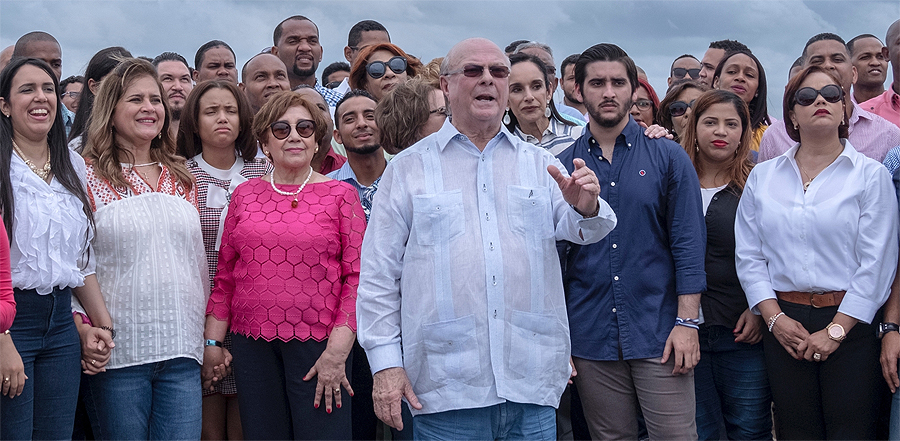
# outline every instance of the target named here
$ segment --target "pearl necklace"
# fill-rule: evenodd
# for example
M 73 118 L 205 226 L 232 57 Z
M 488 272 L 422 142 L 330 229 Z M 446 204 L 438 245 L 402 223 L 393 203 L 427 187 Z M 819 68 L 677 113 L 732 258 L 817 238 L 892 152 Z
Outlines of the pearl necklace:
M 283 191 L 277 188 L 274 181 L 274 170 L 270 178 L 270 183 L 274 191 L 279 194 L 285 196 L 292 196 L 294 197 L 291 203 L 291 208 L 296 208 L 298 204 L 298 195 L 304 188 L 309 181 L 313 171 L 311 166 L 309 172 L 305 180 L 295 192 L 289 192 Z
M 31 160 L 26 157 L 14 140 L 12 140 L 12 144 L 16 152 L 29 168 L 43 180 L 46 181 L 52 171 L 51 167 L 50 156 L 50 150 L 48 145 L 48 154 L 47 161 L 43 167 L 44 168 L 38 168 Z

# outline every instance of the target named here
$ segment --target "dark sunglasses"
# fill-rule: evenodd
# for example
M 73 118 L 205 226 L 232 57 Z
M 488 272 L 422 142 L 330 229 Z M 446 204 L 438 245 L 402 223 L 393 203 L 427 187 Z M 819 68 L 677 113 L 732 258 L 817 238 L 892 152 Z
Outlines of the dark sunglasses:
M 803 107 L 812 105 L 816 100 L 818 95 L 821 95 L 828 103 L 837 103 L 842 99 L 843 95 L 842 89 L 839 86 L 831 84 L 833 85 L 827 85 L 819 90 L 816 90 L 811 87 L 804 87 L 799 89 L 795 94 L 795 102 Z
M 467 77 L 472 78 L 482 77 L 485 68 L 485 66 L 480 65 L 469 64 L 460 69 L 449 72 L 443 75 L 454 75 L 460 73 Z M 487 68 L 491 76 L 498 79 L 508 78 L 510 70 L 507 66 L 500 66 L 491 66 Z
M 400 74 L 407 70 L 407 60 L 403 57 L 399 56 L 395 56 L 386 62 L 378 61 L 370 62 L 366 67 L 367 74 L 374 79 L 382 78 L 386 73 L 387 69 L 389 69 L 396 74 Z
M 653 103 L 651 100 L 645 99 L 640 99 L 634 102 L 635 107 L 636 106 L 640 109 L 645 110 L 651 108 L 651 107 Z
M 671 103 L 668 107 L 669 112 L 672 117 L 679 117 L 685 114 L 687 109 L 692 107 L 696 100 L 691 100 L 688 104 L 682 101 L 678 101 Z
M 672 73 L 674 78 L 684 78 L 685 74 L 689 74 L 691 78 L 695 80 L 699 78 L 700 68 L 691 69 L 679 68 L 673 68 Z
M 291 131 L 292 125 L 285 121 L 277 121 L 269 125 L 273 135 L 276 139 L 282 140 L 288 137 Z M 303 138 L 309 138 L 315 133 L 316 127 L 315 122 L 311 120 L 299 120 L 295 125 L 297 133 Z

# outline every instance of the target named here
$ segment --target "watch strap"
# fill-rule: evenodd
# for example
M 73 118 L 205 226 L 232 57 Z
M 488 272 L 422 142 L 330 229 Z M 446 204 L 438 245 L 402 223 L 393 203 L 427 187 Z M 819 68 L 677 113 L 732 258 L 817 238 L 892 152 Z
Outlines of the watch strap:
M 205 346 L 213 346 L 224 347 L 223 342 L 212 339 L 206 339 L 205 342 Z

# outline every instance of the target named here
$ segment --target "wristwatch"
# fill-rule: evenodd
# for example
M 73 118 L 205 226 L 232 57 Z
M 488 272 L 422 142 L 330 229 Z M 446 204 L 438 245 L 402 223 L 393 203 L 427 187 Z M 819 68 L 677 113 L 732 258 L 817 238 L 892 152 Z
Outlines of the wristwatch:
M 206 339 L 205 342 L 205 346 L 214 346 L 223 347 L 223 342 L 212 339 Z
M 876 334 L 879 339 L 883 338 L 884 335 L 889 332 L 893 332 L 900 331 L 900 325 L 895 323 L 887 322 L 883 322 L 878 325 L 877 333 Z
M 846 337 L 846 333 L 842 325 L 832 322 L 826 328 L 828 338 L 832 340 L 840 343 Z

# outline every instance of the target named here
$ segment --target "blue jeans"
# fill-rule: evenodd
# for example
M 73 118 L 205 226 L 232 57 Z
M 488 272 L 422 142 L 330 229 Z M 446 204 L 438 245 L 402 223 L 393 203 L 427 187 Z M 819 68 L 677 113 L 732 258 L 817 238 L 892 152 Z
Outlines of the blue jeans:
M 414 416 L 414 440 L 423 440 L 556 440 L 555 410 L 553 407 L 509 402 L 482 408 L 454 410 L 430 414 L 422 414 Z
M 735 342 L 732 330 L 726 326 L 701 326 L 700 335 L 701 360 L 694 369 L 694 378 L 697 412 L 696 417 L 699 440 L 719 440 L 723 421 L 728 439 L 751 440 L 772 439 L 771 398 L 762 343 L 754 345 Z
M 71 439 L 79 388 L 81 351 L 80 340 L 72 318 L 71 305 L 71 290 L 66 288 L 47 295 L 40 295 L 34 290 L 14 290 L 17 311 L 14 323 L 10 329 L 10 335 L 22 360 L 27 378 L 22 394 L 14 399 L 4 395 L 0 400 L 0 440 L 39 439 Z
M 97 414 L 97 439 L 112 440 L 128 439 L 133 440 L 170 440 L 199 439 L 201 431 L 201 395 L 200 364 L 191 358 L 177 358 L 168 360 L 121 368 L 110 369 L 91 378 L 90 391 Z

